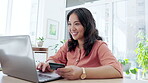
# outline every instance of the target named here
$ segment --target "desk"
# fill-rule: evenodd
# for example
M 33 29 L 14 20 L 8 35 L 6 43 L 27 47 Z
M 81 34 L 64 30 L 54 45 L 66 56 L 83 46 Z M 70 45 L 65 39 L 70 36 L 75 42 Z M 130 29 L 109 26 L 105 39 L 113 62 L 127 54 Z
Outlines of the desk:
M 125 79 L 118 78 L 120 79 L 92 79 L 78 80 L 67 80 L 65 79 L 59 80 L 48 82 L 49 83 L 148 83 L 148 81 L 137 80 L 133 80 L 124 78 Z M 0 82 L 3 83 L 32 83 L 27 81 L 26 81 L 16 78 L 8 76 L 2 73 L 2 71 L 0 71 Z
M 48 48 L 40 47 L 32 47 L 34 53 L 42 53 L 46 54 L 46 60 L 48 57 Z

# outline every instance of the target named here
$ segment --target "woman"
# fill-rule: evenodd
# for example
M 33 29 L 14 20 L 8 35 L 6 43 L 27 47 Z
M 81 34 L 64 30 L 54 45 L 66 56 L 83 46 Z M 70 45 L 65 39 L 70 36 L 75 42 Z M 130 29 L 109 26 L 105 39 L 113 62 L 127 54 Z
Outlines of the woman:
M 37 67 L 37 69 L 44 71 L 42 72 L 49 71 L 53 71 L 49 68 L 51 67 L 48 65 L 49 62 L 62 63 L 66 65 L 66 67 L 64 68 L 58 68 L 56 72 L 63 77 L 67 79 L 83 79 L 87 78 L 91 79 L 98 78 L 115 78 L 122 77 L 122 69 L 120 64 L 112 54 L 110 50 L 108 48 L 105 42 L 103 42 L 101 37 L 99 36 L 98 35 L 98 30 L 97 32 L 95 21 L 91 13 L 88 9 L 84 8 L 76 8 L 69 12 L 67 16 L 67 21 L 70 38 L 58 51 L 54 56 L 49 57 L 49 58 L 46 63 L 39 63 Z

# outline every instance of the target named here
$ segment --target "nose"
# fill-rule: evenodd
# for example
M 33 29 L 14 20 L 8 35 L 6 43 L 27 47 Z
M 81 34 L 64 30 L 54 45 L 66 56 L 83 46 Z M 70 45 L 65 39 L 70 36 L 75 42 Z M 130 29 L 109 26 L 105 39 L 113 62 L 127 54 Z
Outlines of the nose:
M 74 25 L 71 25 L 70 28 L 70 30 L 75 31 L 73 30 L 77 30 L 76 29 Z

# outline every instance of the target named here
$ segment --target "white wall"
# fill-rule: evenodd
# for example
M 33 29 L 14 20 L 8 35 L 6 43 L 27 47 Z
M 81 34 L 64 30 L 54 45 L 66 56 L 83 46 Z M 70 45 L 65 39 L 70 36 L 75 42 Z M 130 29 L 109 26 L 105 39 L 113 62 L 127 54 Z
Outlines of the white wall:
M 42 36 L 46 38 L 45 42 L 44 43 L 43 47 L 47 47 L 52 46 L 58 43 L 60 43 L 58 42 L 64 39 L 64 35 L 65 31 L 64 33 L 65 29 L 64 31 L 65 27 L 65 12 L 66 4 L 66 0 L 40 0 L 39 5 L 38 23 L 37 36 L 37 37 Z M 50 39 L 48 38 L 47 40 L 46 36 L 47 20 L 50 19 L 58 21 L 59 25 L 58 35 L 58 39 Z
M 148 0 L 145 0 L 145 17 L 146 19 L 145 19 L 146 20 L 145 23 L 146 23 L 146 33 L 148 33 Z M 148 35 L 148 34 L 147 34 Z

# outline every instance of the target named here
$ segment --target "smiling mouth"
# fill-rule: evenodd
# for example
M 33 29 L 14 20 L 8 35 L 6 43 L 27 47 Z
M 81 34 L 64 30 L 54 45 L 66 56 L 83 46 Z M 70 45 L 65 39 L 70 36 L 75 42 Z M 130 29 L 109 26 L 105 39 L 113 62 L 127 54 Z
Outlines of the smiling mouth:
M 78 33 L 79 32 L 75 32 L 71 33 L 72 36 L 76 36 Z

